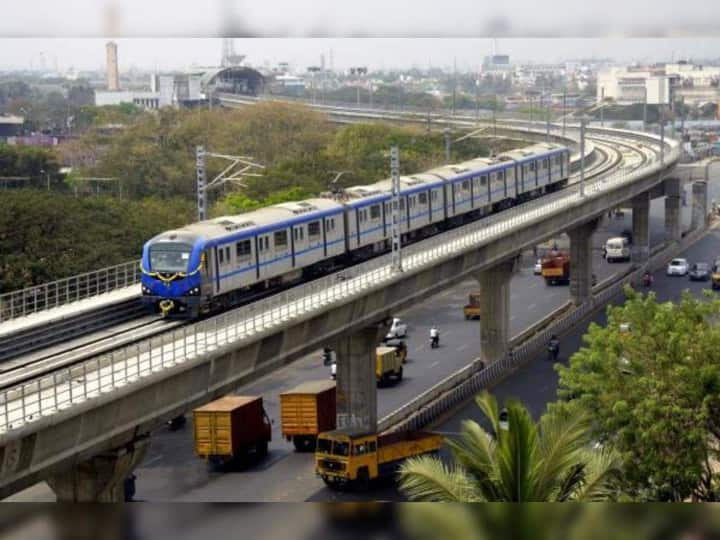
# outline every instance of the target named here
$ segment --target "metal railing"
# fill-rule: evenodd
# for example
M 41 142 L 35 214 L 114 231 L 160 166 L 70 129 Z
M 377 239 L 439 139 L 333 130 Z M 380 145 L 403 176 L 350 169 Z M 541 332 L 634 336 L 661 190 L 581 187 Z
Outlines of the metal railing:
M 117 350 L 10 387 L 0 392 L 0 433 L 19 428 L 25 424 L 136 381 L 158 371 L 202 357 L 222 347 L 235 347 L 257 340 L 259 336 L 287 323 L 326 309 L 331 304 L 341 304 L 402 279 L 407 275 L 458 256 L 498 239 L 522 226 L 529 227 L 620 186 L 661 170 L 662 166 L 656 162 L 640 171 L 625 171 L 588 183 L 583 197 L 576 185 L 414 244 L 404 249 L 404 273 L 392 272 L 390 255 L 385 255 L 342 271 L 296 287 L 243 307 Z M 678 146 L 671 142 L 666 155 L 669 161 L 677 158 Z
M 381 419 L 378 424 L 379 431 L 391 430 L 396 431 L 421 429 L 444 414 L 486 389 L 496 384 L 510 373 L 528 362 L 544 349 L 552 335 L 562 335 L 603 307 L 613 298 L 619 295 L 627 284 L 639 283 L 645 270 L 657 270 L 680 251 L 695 242 L 706 231 L 700 230 L 687 235 L 680 243 L 673 243 L 651 256 L 647 263 L 603 288 L 594 296 L 592 301 L 584 303 L 568 312 L 566 305 L 561 306 L 552 314 L 558 317 L 556 321 L 510 349 L 510 353 L 497 362 L 485 367 L 475 363 L 466 366 L 446 378 Z
M 138 259 L 128 262 L 77 275 L 16 291 L 0 294 L 0 323 L 41 311 L 57 307 L 139 283 L 141 274 Z

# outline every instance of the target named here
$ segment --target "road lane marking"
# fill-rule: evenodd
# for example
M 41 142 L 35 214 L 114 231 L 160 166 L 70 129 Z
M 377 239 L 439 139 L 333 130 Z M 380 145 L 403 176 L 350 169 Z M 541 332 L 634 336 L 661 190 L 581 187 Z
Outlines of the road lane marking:
M 439 363 L 439 361 L 437 361 L 433 363 L 428 367 L 432 368 L 438 365 Z
M 467 344 L 463 344 L 456 348 L 457 351 L 459 352 L 464 350 L 468 348 L 468 346 Z

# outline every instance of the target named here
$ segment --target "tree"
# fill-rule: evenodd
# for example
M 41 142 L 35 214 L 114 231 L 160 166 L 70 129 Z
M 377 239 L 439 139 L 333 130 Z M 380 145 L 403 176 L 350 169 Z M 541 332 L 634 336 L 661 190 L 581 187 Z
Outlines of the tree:
M 400 488 L 412 500 L 423 501 L 470 502 L 543 502 L 577 500 L 604 500 L 612 497 L 614 476 L 618 471 L 618 458 L 612 450 L 591 448 L 589 434 L 590 416 L 582 412 L 545 414 L 537 424 L 533 421 L 529 412 L 520 402 L 513 400 L 506 402 L 508 429 L 501 428 L 497 401 L 486 391 L 475 399 L 492 428 L 493 433 L 488 432 L 472 420 L 463 421 L 461 439 L 448 442 L 453 454 L 454 463 L 448 466 L 435 457 L 422 457 L 409 460 L 402 466 L 400 474 Z
M 558 366 L 560 377 L 558 395 L 562 401 L 552 406 L 554 410 L 592 414 L 595 420 L 593 427 L 598 438 L 611 444 L 621 453 L 625 466 L 624 489 L 634 497 L 642 499 L 680 501 L 691 497 L 703 500 L 717 500 L 717 477 L 712 468 L 720 435 L 720 328 L 716 323 L 720 314 L 720 300 L 715 298 L 702 300 L 685 293 L 679 303 L 658 303 L 653 293 L 644 296 L 627 288 L 625 305 L 609 307 L 606 327 L 592 324 L 584 338 L 585 346 L 572 356 L 568 367 Z

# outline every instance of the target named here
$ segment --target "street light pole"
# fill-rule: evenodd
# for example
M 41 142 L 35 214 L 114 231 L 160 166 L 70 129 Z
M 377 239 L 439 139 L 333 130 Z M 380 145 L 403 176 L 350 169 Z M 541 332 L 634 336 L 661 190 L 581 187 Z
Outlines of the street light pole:
M 449 164 L 450 160 L 450 144 L 451 146 L 450 137 L 450 129 L 446 127 L 445 129 L 444 127 L 445 150 L 445 161 L 446 165 Z
M 580 196 L 583 197 L 585 196 L 585 124 L 586 120 L 585 117 L 581 117 L 580 122 L 580 151 L 581 155 L 580 178 Z
M 196 166 L 197 188 L 197 197 L 198 219 L 200 221 L 204 221 L 207 216 L 206 182 L 206 158 L 204 145 L 198 145 L 196 148 Z
M 392 268 L 394 272 L 402 272 L 401 234 L 400 225 L 400 186 L 399 163 L 399 150 L 397 146 L 392 146 L 390 154 L 391 161 L 392 193 Z
M 566 133 L 566 93 L 567 91 L 565 87 L 563 88 L 562 107 L 563 112 L 562 123 L 562 136 L 564 137 Z

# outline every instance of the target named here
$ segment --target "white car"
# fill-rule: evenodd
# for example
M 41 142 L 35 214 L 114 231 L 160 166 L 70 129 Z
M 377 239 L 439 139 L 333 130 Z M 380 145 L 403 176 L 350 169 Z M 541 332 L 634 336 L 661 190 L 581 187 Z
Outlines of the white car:
M 671 276 L 687 276 L 689 269 L 688 261 L 683 258 L 677 258 L 672 260 L 668 266 L 666 271 L 666 275 Z
M 406 337 L 407 333 L 407 326 L 401 319 L 397 318 L 393 318 L 391 326 L 385 338 L 386 340 L 398 338 L 402 338 Z
M 542 260 L 538 259 L 535 264 L 533 268 L 533 271 L 534 275 L 541 275 L 542 273 Z

